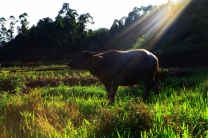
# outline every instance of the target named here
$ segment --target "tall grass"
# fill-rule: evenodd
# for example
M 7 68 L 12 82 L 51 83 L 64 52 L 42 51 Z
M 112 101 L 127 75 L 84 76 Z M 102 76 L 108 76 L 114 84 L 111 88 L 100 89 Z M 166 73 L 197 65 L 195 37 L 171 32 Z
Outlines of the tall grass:
M 168 76 L 164 82 L 160 82 L 160 96 L 157 98 L 151 95 L 147 102 L 144 103 L 141 99 L 143 88 L 142 84 L 134 87 L 119 87 L 114 105 L 109 106 L 106 99 L 107 97 L 104 87 L 102 85 L 80 86 L 66 86 L 62 83 L 57 87 L 52 87 L 48 86 L 41 88 L 32 88 L 28 94 L 22 95 L 18 93 L 10 94 L 5 91 L 1 93 L 0 102 L 0 137 L 22 137 L 41 137 L 46 138 L 50 137 L 57 138 L 65 137 L 76 138 L 101 137 L 105 138 L 110 137 L 128 138 L 137 137 L 149 138 L 156 137 L 208 137 L 208 103 L 207 99 L 208 93 L 208 82 L 207 78 L 208 72 L 206 69 L 195 69 L 193 70 L 187 69 L 184 71 L 188 72 L 188 76 L 182 77 L 174 77 Z M 65 76 L 67 72 L 49 72 L 39 73 L 35 72 L 27 72 L 24 77 L 24 73 L 20 74 L 0 74 L 2 80 L 7 78 L 15 77 L 19 77 L 21 84 L 27 81 L 26 76 L 27 75 L 31 77 L 40 77 L 44 78 L 48 77 L 52 78 Z M 17 82 L 16 89 L 20 86 Z M 82 74 L 89 75 L 88 73 L 84 73 Z

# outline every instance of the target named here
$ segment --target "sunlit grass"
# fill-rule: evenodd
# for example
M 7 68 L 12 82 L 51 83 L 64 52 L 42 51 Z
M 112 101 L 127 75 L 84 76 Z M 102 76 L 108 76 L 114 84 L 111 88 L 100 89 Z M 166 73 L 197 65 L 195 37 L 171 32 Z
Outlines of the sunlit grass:
M 98 84 L 87 86 L 75 85 L 77 86 L 67 86 L 62 83 L 56 87 L 47 86 L 40 88 L 34 88 L 30 90 L 28 94 L 22 95 L 18 93 L 12 94 L 6 93 L 8 92 L 1 93 L 0 102 L 0 137 L 7 137 L 71 137 L 81 137 L 118 137 L 122 138 L 131 137 L 142 137 L 146 138 L 159 137 L 208 137 L 208 103 L 207 99 L 208 95 L 208 85 L 207 77 L 208 73 L 206 69 L 184 69 L 188 74 L 188 76 L 180 77 L 174 77 L 168 76 L 164 82 L 160 82 L 160 95 L 157 99 L 152 92 L 148 101 L 144 103 L 141 99 L 144 89 L 142 84 L 134 87 L 119 87 L 116 97 L 116 101 L 114 105 L 109 106 L 107 102 L 107 95 L 103 85 L 98 85 Z M 57 76 L 62 78 L 67 72 L 44 72 L 44 75 L 39 72 L 28 72 L 20 74 L 0 74 L 6 79 L 16 77 L 22 78 L 21 83 L 28 80 L 23 77 L 28 75 L 31 77 L 36 75 L 42 76 L 43 79 L 48 77 L 53 78 Z M 79 78 L 80 74 L 73 74 Z M 18 88 L 21 85 L 14 85 Z M 17 75 L 23 75 L 21 77 Z

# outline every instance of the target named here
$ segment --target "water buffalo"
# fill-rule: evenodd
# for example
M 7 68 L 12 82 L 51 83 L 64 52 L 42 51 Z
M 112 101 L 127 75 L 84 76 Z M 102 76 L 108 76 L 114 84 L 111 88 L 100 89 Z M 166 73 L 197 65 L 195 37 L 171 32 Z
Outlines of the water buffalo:
M 144 81 L 145 87 L 145 91 L 143 97 L 146 100 L 148 96 L 151 89 L 152 89 L 157 97 L 158 93 L 157 80 L 157 75 L 159 67 L 158 61 L 157 57 L 148 51 L 143 49 L 135 49 L 137 50 L 119 51 L 113 50 L 105 52 L 98 52 L 84 51 L 78 54 L 74 60 L 67 64 L 70 68 L 75 69 L 86 70 L 95 76 L 103 83 L 108 94 L 109 103 L 113 103 L 118 86 L 125 86 L 138 84 L 139 82 Z

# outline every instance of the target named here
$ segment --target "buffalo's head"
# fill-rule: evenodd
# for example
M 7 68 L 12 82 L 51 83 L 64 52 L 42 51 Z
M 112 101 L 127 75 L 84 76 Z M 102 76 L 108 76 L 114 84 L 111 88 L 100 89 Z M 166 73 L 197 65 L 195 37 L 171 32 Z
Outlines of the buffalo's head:
M 98 61 L 102 58 L 99 54 L 103 52 L 94 52 L 88 51 L 84 51 L 80 53 L 79 53 L 74 60 L 73 60 L 69 63 L 65 64 L 68 66 L 73 69 L 89 70 L 90 68 L 98 62 L 100 62 Z

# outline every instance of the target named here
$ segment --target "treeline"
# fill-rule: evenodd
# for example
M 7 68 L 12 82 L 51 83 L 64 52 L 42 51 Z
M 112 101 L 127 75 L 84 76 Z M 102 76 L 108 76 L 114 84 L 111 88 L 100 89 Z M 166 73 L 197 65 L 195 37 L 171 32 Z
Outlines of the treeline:
M 24 13 L 20 15 L 17 21 L 13 15 L 7 21 L 4 17 L 0 18 L 0 61 L 9 60 L 19 60 L 41 58 L 47 55 L 60 53 L 57 59 L 63 57 L 63 53 L 70 54 L 74 54 L 83 50 L 91 50 L 96 51 L 114 49 L 146 48 L 152 51 L 163 52 L 181 51 L 205 49 L 208 48 L 208 0 L 181 0 L 176 3 L 169 1 L 165 4 L 158 6 L 154 6 L 150 5 L 146 7 L 143 6 L 134 8 L 127 16 L 120 19 L 115 19 L 110 29 L 102 28 L 96 30 L 92 30 L 87 27 L 88 24 L 93 24 L 93 17 L 88 13 L 79 15 L 77 11 L 73 9 L 71 9 L 68 3 L 64 3 L 54 21 L 48 17 L 39 20 L 38 23 L 30 28 L 28 27 L 29 23 L 27 19 L 28 15 Z M 15 27 L 18 23 L 17 30 L 18 33 L 14 39 Z M 6 23 L 10 24 L 9 28 L 6 27 Z

